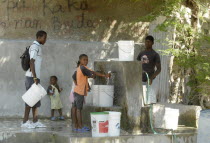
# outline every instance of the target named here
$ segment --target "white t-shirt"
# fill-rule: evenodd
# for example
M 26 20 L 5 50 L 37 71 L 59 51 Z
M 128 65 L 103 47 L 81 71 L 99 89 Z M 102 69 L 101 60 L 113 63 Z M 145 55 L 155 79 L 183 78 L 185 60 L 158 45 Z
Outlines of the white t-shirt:
M 35 70 L 37 78 L 41 79 L 40 78 L 41 65 L 42 61 L 42 52 L 41 45 L 36 41 L 34 41 L 32 45 L 31 45 L 29 50 L 30 58 L 30 59 L 34 59 L 35 61 Z M 25 76 L 29 77 L 33 77 L 33 75 L 31 71 L 30 70 L 30 69 L 26 72 Z

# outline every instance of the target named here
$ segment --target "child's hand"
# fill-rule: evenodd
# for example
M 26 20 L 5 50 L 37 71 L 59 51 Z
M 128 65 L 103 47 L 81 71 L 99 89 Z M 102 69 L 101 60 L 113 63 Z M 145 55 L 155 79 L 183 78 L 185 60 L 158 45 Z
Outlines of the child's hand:
M 106 78 L 110 78 L 111 77 L 111 73 L 105 75 Z
M 149 81 L 149 85 L 152 85 L 153 81 L 152 77 Z

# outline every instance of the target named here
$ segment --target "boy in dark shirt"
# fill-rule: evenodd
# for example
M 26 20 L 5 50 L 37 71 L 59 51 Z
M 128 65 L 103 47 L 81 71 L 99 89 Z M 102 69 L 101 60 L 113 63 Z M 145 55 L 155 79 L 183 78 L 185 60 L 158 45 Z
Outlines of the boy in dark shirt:
M 161 63 L 159 54 L 154 50 L 153 49 L 154 40 L 153 36 L 147 36 L 145 40 L 145 45 L 146 49 L 144 51 L 140 52 L 140 53 L 137 58 L 137 60 L 142 62 L 143 73 L 142 74 L 142 80 L 143 82 L 147 82 L 147 78 L 146 73 L 149 75 L 149 79 L 150 83 L 149 83 L 151 86 L 152 82 L 161 71 Z

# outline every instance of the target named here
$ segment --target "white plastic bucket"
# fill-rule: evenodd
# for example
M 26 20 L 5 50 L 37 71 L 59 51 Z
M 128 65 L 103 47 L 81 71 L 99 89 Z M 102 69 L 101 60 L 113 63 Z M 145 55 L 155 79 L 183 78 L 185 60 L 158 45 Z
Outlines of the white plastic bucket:
M 99 104 L 99 86 L 97 85 L 92 85 L 91 91 L 93 96 L 93 106 L 98 106 Z
M 121 112 L 108 111 L 109 115 L 109 126 L 108 135 L 111 136 L 119 136 L 120 134 L 120 126 L 121 116 Z
M 93 85 L 92 88 L 93 100 L 93 104 L 94 106 L 107 107 L 111 107 L 113 106 L 114 90 L 114 86 L 112 85 Z
M 27 103 L 30 107 L 32 107 L 47 94 L 46 90 L 39 84 L 38 85 L 34 84 L 33 84 L 29 90 L 27 90 L 27 91 L 22 97 L 22 98 L 26 104 Z
M 156 95 L 151 85 L 149 88 L 148 87 L 147 89 L 147 85 L 143 85 L 143 93 L 144 99 L 146 104 L 156 103 L 157 99 L 156 100 Z M 147 92 L 148 89 L 149 89 L 148 93 Z M 146 95 L 148 94 L 148 96 Z
M 179 111 L 179 109 L 177 109 L 165 108 L 165 114 L 164 118 L 165 124 L 165 129 L 171 129 L 176 130 L 178 127 Z
M 99 85 L 99 99 L 98 106 L 103 107 L 111 107 L 113 106 L 114 90 L 114 86 L 112 85 Z
M 118 42 L 119 57 L 119 61 L 134 61 L 134 41 L 118 41 L 117 44 Z
M 105 112 L 92 112 L 91 115 L 91 119 L 92 133 L 92 137 L 104 137 L 108 136 L 108 128 L 109 120 L 108 122 L 109 117 L 109 113 Z
M 209 109 L 207 110 L 203 110 L 200 112 L 200 116 L 199 121 L 198 130 L 197 143 L 209 143 L 210 139 L 210 111 Z

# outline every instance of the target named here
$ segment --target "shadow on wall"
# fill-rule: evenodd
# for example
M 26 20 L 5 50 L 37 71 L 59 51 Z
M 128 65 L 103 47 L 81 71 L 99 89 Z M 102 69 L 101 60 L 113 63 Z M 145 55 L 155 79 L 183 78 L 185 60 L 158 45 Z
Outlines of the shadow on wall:
M 48 32 L 50 39 L 61 39 L 83 41 L 92 41 L 113 42 L 117 40 L 134 40 L 139 43 L 147 32 L 148 27 L 148 23 L 144 22 L 139 22 L 139 18 L 148 14 L 156 8 L 158 4 L 161 5 L 163 0 L 156 0 L 138 1 L 112 0 L 112 2 L 105 0 L 101 1 L 95 0 L 61 0 L 41 1 L 37 1 L 29 0 L 25 2 L 19 1 L 9 1 L 5 0 L 1 2 L 0 7 L 3 10 L 0 14 L 1 19 L 0 24 L 0 38 L 17 39 L 32 39 L 34 36 L 31 34 L 36 32 L 37 30 L 42 29 Z
M 8 61 L 9 63 L 10 57 L 11 56 L 2 56 L 0 59 L 0 67 L 4 67 L 2 66 L 7 63 Z M 0 46 L 5 42 L 1 41 L 0 44 Z
M 8 61 L 9 63 L 10 57 L 11 56 L 7 56 L 5 57 L 1 57 L 0 62 L 0 67 L 4 67 L 2 66 L 7 63 Z
M 113 41 L 113 39 L 122 40 L 132 40 L 137 42 L 141 42 L 145 36 L 148 32 L 148 23 L 139 22 L 133 23 L 129 23 L 122 21 L 113 20 L 110 24 L 107 29 L 105 29 L 103 33 L 101 38 L 99 39 L 103 39 L 100 41 L 104 42 Z

